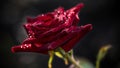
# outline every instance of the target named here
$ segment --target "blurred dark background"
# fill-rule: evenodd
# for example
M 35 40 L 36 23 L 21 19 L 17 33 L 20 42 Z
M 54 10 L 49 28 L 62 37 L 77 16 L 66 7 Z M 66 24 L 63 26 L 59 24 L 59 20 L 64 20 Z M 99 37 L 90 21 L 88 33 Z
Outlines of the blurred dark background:
M 116 1 L 118 0 L 1 0 L 0 3 L 1 6 L 0 11 L 0 68 L 47 68 L 47 61 L 49 57 L 49 56 L 36 53 L 14 53 L 16 54 L 11 53 L 11 47 L 19 44 L 27 37 L 26 33 L 22 25 L 26 22 L 26 16 L 30 16 L 34 17 L 42 13 L 44 13 L 52 11 L 57 8 L 57 7 L 62 6 L 66 9 L 68 9 L 77 4 L 81 2 L 82 2 L 86 5 L 85 6 L 81 11 L 79 15 L 80 19 L 80 25 L 83 25 L 89 23 L 93 24 L 93 30 L 82 39 L 74 48 L 75 56 L 79 57 L 83 57 L 87 59 L 95 66 L 96 56 L 101 46 L 109 44 L 113 45 L 112 46 L 112 47 L 108 52 L 104 59 L 102 60 L 101 64 L 101 68 L 120 68 L 120 55 L 119 51 L 120 47 L 119 36 L 120 33 L 119 28 L 120 30 L 119 24 L 120 20 L 119 15 L 120 17 L 120 10 L 119 12 L 120 7 L 119 2 Z M 68 68 L 68 66 L 65 66 L 62 60 L 56 57 L 55 56 L 55 60 L 53 62 L 53 68 Z

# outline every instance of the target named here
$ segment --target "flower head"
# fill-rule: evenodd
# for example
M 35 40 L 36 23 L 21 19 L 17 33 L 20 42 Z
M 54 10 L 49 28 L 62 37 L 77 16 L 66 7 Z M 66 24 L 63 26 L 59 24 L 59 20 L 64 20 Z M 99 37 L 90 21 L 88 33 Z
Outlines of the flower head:
M 90 24 L 89 24 L 82 26 L 77 26 L 77 25 L 79 21 L 79 19 L 78 14 L 81 9 L 84 5 L 85 4 L 81 3 L 68 10 L 64 10 L 64 8 L 60 7 L 59 8 L 54 10 L 53 12 L 49 12 L 45 14 L 42 14 L 38 16 L 35 18 L 27 18 L 27 22 L 24 26 L 28 34 L 28 38 L 24 40 L 22 44 L 21 45 L 12 47 L 12 52 L 34 52 L 46 54 L 51 50 L 55 50 L 56 48 L 60 47 L 66 51 L 66 52 L 72 49 L 75 44 L 86 34 L 92 29 L 92 25 Z

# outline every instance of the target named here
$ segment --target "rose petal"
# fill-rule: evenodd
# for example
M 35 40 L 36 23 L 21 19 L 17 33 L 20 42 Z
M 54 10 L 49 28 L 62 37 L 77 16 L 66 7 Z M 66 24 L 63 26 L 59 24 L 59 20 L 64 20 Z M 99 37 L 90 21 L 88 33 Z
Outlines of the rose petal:
M 46 53 L 50 50 L 56 49 L 58 47 L 62 45 L 68 40 L 75 35 L 76 35 L 76 34 L 78 31 L 78 27 L 72 26 L 71 28 L 67 28 L 63 30 L 60 34 L 62 34 L 66 33 L 66 35 L 62 36 L 62 37 L 52 42 L 45 44 L 41 44 L 40 42 L 33 38 L 26 39 L 23 43 L 22 45 L 13 47 L 12 50 L 14 52 L 35 52 L 42 53 Z
M 76 34 L 78 35 L 74 35 L 71 39 L 70 38 L 68 42 L 65 42 L 67 43 L 61 46 L 66 52 L 73 48 L 76 43 L 83 37 L 85 36 L 83 35 L 86 35 L 91 29 L 92 31 L 92 25 L 91 24 L 87 24 L 87 25 L 81 27 L 81 30 Z
M 13 53 L 18 52 L 34 52 L 38 53 L 47 54 L 48 50 L 47 47 L 49 45 L 42 47 L 34 47 L 34 45 L 32 44 L 23 44 L 21 45 L 12 47 L 11 50 Z

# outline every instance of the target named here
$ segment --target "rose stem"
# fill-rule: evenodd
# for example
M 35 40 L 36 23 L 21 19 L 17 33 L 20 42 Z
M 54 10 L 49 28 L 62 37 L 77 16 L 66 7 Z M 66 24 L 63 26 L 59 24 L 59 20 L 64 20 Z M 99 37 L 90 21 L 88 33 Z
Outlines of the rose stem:
M 67 53 L 61 48 L 58 48 L 58 49 L 63 56 L 66 56 L 67 59 L 78 68 L 81 68 L 81 66 L 77 64 L 74 58 Z

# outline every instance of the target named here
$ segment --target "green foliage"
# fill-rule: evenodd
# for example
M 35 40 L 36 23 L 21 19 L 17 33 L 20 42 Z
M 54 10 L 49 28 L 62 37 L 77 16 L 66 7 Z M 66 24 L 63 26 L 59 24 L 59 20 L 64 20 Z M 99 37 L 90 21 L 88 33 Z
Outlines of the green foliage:
M 96 64 L 96 68 L 100 68 L 100 63 L 101 61 L 105 56 L 108 51 L 111 47 L 111 45 L 106 45 L 102 47 L 101 47 L 97 56 Z

